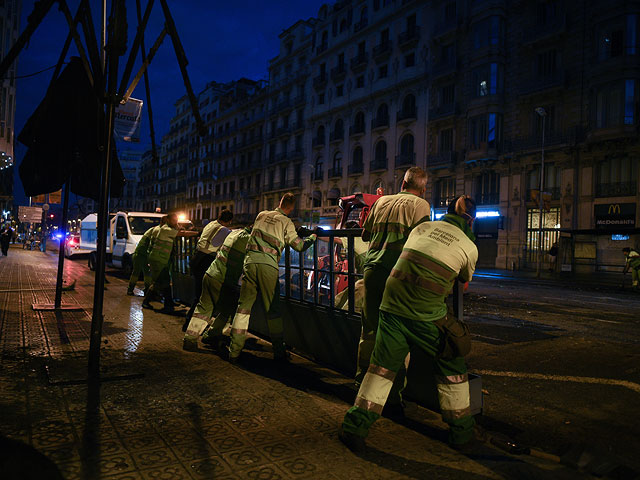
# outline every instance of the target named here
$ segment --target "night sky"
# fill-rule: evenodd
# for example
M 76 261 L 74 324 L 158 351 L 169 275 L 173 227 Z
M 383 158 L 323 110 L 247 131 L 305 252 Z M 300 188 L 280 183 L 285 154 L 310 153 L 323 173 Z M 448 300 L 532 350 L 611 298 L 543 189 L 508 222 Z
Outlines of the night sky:
M 244 77 L 255 79 L 268 79 L 267 62 L 278 54 L 279 42 L 278 35 L 298 20 L 316 17 L 320 6 L 327 1 L 313 0 L 236 0 L 228 2 L 205 0 L 168 0 L 189 64 L 187 68 L 196 95 L 210 80 L 225 82 Z M 149 69 L 156 138 L 159 143 L 162 135 L 167 132 L 175 101 L 186 92 L 169 36 L 166 36 Z M 18 76 L 31 74 L 56 64 L 68 31 L 63 15 L 55 4 L 18 59 Z M 16 136 L 42 99 L 50 81 L 53 69 L 37 75 L 17 80 L 16 121 L 15 128 Z M 164 23 L 160 3 L 156 0 L 145 36 L 145 46 L 148 50 L 154 42 Z M 129 48 L 134 39 L 137 22 L 134 0 L 126 0 L 129 28 Z M 150 145 L 148 115 L 144 110 L 140 144 L 130 144 L 136 149 L 144 149 Z M 15 205 L 27 204 L 16 165 L 14 187 Z M 20 33 L 25 28 L 27 16 L 33 11 L 34 0 L 23 0 Z M 144 82 L 140 81 L 132 96 L 146 101 Z M 91 0 L 93 13 L 99 37 L 99 1 Z M 18 165 L 26 149 L 17 142 L 15 156 Z M 75 13 L 79 1 L 69 0 L 71 11 Z M 126 61 L 126 56 L 121 58 L 121 73 Z M 140 66 L 139 56 L 132 77 Z M 69 55 L 78 54 L 73 46 Z M 143 10 L 148 2 L 141 0 Z

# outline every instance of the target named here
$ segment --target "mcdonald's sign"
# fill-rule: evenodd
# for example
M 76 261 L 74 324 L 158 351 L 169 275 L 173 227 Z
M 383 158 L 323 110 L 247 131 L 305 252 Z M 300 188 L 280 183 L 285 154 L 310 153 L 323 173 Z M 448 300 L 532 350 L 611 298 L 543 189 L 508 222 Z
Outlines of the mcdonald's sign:
M 597 229 L 616 230 L 621 230 L 635 228 L 636 222 L 636 203 L 612 203 L 606 204 L 594 205 L 595 226 Z

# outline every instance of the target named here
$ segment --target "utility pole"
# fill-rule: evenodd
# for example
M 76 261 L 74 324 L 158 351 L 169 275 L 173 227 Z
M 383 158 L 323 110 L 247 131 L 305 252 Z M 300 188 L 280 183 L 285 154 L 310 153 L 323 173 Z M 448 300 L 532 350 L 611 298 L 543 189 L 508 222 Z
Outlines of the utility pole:
M 536 277 L 539 278 L 541 274 L 541 267 L 543 252 L 543 201 L 544 179 L 544 154 L 545 132 L 545 123 L 547 112 L 543 107 L 539 107 L 534 110 L 542 119 L 542 132 L 541 155 L 540 176 L 539 199 L 539 238 L 538 253 L 536 273 Z

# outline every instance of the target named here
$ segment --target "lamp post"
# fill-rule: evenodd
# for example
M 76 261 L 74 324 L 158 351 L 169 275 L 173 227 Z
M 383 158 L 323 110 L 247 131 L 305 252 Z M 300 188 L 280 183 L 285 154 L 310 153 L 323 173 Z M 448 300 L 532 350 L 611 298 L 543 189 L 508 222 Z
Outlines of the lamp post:
M 543 251 L 543 200 L 544 178 L 544 153 L 545 131 L 545 121 L 547 113 L 543 107 L 538 107 L 534 110 L 542 119 L 542 130 L 541 153 L 540 178 L 539 197 L 539 239 L 537 264 L 536 275 L 539 279 L 541 272 L 541 266 Z

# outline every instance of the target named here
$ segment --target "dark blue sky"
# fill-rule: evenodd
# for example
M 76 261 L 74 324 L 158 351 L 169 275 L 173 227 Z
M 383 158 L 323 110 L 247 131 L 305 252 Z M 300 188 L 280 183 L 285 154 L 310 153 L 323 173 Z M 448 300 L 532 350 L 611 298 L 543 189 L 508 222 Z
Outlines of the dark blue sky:
M 267 61 L 277 54 L 279 46 L 278 34 L 298 20 L 317 16 L 318 8 L 327 1 L 313 0 L 236 0 L 232 1 L 192 0 L 168 0 L 189 64 L 187 68 L 196 95 L 211 80 L 224 82 L 243 77 L 254 79 L 267 78 Z M 158 142 L 166 131 L 172 114 L 174 101 L 186 92 L 169 36 L 167 36 L 149 68 L 154 122 Z M 23 51 L 18 61 L 18 76 L 33 73 L 56 64 L 69 28 L 55 5 L 33 36 L 27 49 Z M 18 134 L 43 97 L 53 72 L 50 70 L 39 75 L 17 80 L 17 90 L 15 130 Z M 164 24 L 160 3 L 156 0 L 145 37 L 145 46 L 149 50 Z M 134 0 L 127 0 L 129 27 L 129 47 L 133 40 L 137 23 Z M 141 133 L 141 143 L 132 147 L 143 149 L 150 144 L 148 114 L 145 109 Z M 27 203 L 16 167 L 15 172 L 14 193 L 16 205 Z M 24 29 L 27 17 L 33 10 L 34 0 L 23 0 L 20 31 Z M 142 80 L 132 96 L 145 100 L 144 83 Z M 18 143 L 15 152 L 17 163 L 21 161 L 26 149 Z M 69 0 L 70 7 L 74 13 L 79 1 Z M 91 0 L 94 10 L 102 3 L 97 0 Z M 93 11 L 98 30 L 98 10 Z M 121 72 L 127 58 L 121 57 Z M 69 55 L 75 55 L 77 50 L 73 46 Z M 134 74 L 140 63 L 139 55 Z M 147 2 L 142 0 L 143 10 Z

